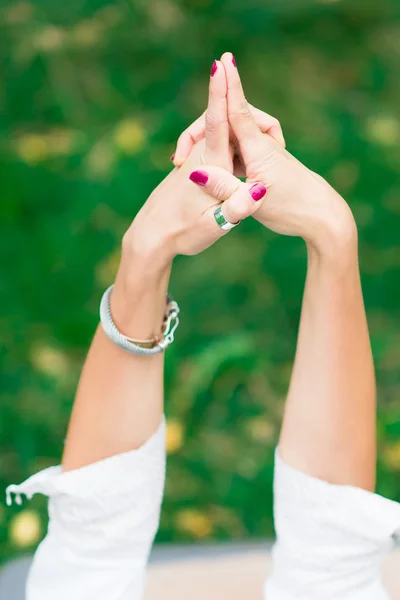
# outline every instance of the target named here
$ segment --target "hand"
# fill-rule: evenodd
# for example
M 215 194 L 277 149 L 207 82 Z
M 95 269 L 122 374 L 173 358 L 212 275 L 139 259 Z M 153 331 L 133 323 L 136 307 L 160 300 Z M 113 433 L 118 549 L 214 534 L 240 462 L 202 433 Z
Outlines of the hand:
M 174 256 L 178 254 L 192 255 L 200 252 L 227 233 L 218 226 L 214 218 L 214 211 L 223 200 L 225 218 L 234 223 L 254 213 L 261 206 L 259 190 L 266 189 L 258 186 L 257 201 L 252 198 L 251 184 L 243 184 L 231 174 L 233 167 L 233 152 L 230 144 L 227 114 L 227 94 L 225 69 L 220 62 L 216 62 L 210 79 L 209 94 L 209 101 L 206 117 L 205 139 L 193 146 L 187 159 L 180 169 L 174 169 L 154 191 L 141 209 L 124 237 L 123 248 L 123 261 L 131 261 L 131 257 L 138 257 L 141 264 L 143 257 L 149 258 L 146 262 L 151 268 L 160 270 L 170 264 Z M 202 173 L 201 168 L 207 162 L 216 167 L 208 184 L 213 186 L 215 193 L 214 198 L 205 193 L 201 188 L 193 185 L 191 179 L 201 184 Z
M 309 245 L 324 252 L 330 242 L 356 238 L 356 229 L 350 209 L 344 200 L 324 179 L 308 169 L 283 148 L 271 135 L 263 135 L 255 120 L 253 112 L 244 95 L 239 74 L 231 54 L 226 52 L 221 60 L 225 70 L 227 82 L 227 102 L 228 118 L 231 130 L 245 168 L 248 183 L 261 182 L 268 188 L 268 197 L 254 217 L 272 230 L 278 233 L 303 237 Z M 180 147 L 178 156 L 182 156 Z

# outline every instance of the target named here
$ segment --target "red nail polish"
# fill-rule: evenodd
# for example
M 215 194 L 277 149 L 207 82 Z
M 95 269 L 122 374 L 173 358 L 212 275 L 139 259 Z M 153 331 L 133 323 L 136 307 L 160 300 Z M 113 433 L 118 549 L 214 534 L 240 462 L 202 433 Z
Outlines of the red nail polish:
M 267 191 L 266 187 L 262 184 L 260 183 L 256 183 L 249 188 L 249 192 L 252 198 L 256 201 L 258 201 L 266 195 Z
M 233 54 L 232 56 L 232 62 L 235 68 L 236 66 L 237 68 L 236 60 Z
M 211 76 L 212 78 L 215 74 L 217 70 L 218 66 L 216 61 L 214 60 L 211 70 Z
M 197 171 L 194 171 L 190 174 L 189 179 L 193 182 L 201 186 L 205 186 L 207 183 L 209 178 L 207 173 L 203 172 L 205 171 L 195 170 Z
M 175 153 L 173 153 L 170 158 L 171 161 L 173 161 L 175 157 Z

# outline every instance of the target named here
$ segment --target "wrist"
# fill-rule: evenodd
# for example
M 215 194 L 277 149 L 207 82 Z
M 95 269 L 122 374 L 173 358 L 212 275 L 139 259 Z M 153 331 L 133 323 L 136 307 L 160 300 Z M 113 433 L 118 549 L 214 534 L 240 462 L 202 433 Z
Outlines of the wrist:
M 134 221 L 123 237 L 122 244 L 121 264 L 124 263 L 131 271 L 133 268 L 135 272 L 139 272 L 142 279 L 151 282 L 161 279 L 166 271 L 170 271 L 174 256 L 170 248 L 169 240 L 153 231 L 151 234 L 146 233 L 146 229 L 142 226 Z
M 124 248 L 110 301 L 111 311 L 114 321 L 118 328 L 123 334 L 136 339 L 150 339 L 160 334 L 165 311 L 171 265 L 158 256 L 152 253 L 142 252 L 138 253 L 126 252 L 126 248 Z
M 146 265 L 146 270 L 151 277 L 155 277 L 170 266 L 175 256 L 173 243 L 164 218 L 158 207 L 154 208 L 154 201 L 158 197 L 153 193 L 146 202 L 133 221 L 123 237 L 122 242 L 122 254 L 129 260 L 136 263 L 142 263 Z
M 309 256 L 314 258 L 321 262 L 336 264 L 345 264 L 350 260 L 358 256 L 358 236 L 357 227 L 353 216 L 347 204 L 344 203 L 340 210 L 334 215 L 330 215 L 329 219 L 323 219 L 318 222 L 309 237 L 305 239 Z

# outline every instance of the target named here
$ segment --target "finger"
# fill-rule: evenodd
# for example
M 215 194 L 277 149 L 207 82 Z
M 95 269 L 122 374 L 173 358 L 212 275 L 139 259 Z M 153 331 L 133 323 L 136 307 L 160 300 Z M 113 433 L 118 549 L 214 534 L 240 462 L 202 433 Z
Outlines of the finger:
M 249 107 L 255 121 L 261 132 L 269 134 L 272 137 L 281 145 L 285 148 L 286 144 L 281 125 L 278 119 L 268 114 L 253 106 L 249 102 Z
M 228 119 L 231 127 L 238 141 L 244 159 L 246 163 L 265 149 L 265 141 L 267 137 L 263 136 L 255 121 L 243 91 L 241 80 L 236 65 L 234 57 L 231 53 L 225 53 L 221 59 L 225 69 L 227 80 Z
M 190 153 L 194 144 L 203 139 L 205 134 L 205 113 L 204 113 L 195 121 L 182 133 L 178 139 L 175 153 L 172 155 L 171 160 L 176 167 L 181 167 Z
M 225 201 L 234 193 L 241 183 L 241 181 L 226 170 L 218 166 L 204 165 L 190 173 L 189 178 L 192 182 L 201 187 L 208 194 L 212 196 L 219 201 Z
M 230 134 L 227 111 L 227 89 L 225 71 L 222 63 L 215 60 L 212 66 L 209 87 L 209 93 L 208 106 L 205 115 L 205 145 L 204 156 L 206 161 L 216 165 L 225 166 L 229 165 L 229 138 Z
M 223 213 L 226 219 L 231 223 L 235 223 L 255 213 L 257 209 L 261 206 L 263 198 L 267 195 L 267 188 L 261 183 L 246 184 L 244 183 L 224 169 L 214 166 L 203 166 L 199 169 L 194 171 L 190 174 L 190 180 L 203 188 L 204 192 L 213 197 L 216 201 L 223 202 L 222 207 Z M 212 215 L 216 207 L 214 206 L 207 209 Z
M 222 205 L 222 211 L 225 219 L 231 223 L 235 223 L 252 215 L 260 208 L 267 193 L 267 188 L 261 183 L 245 184 L 247 183 L 240 182 L 240 186 Z

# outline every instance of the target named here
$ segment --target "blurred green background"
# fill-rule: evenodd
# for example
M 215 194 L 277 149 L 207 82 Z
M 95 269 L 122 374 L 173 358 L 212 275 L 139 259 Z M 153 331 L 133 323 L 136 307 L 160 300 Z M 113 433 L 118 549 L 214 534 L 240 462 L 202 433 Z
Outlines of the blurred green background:
M 72 0 L 2 1 L 0 7 L 0 97 L 1 333 L 0 476 L 1 488 L 59 460 L 80 369 L 98 319 L 98 304 L 103 289 L 112 281 L 118 261 L 120 237 L 149 193 L 172 167 L 169 162 L 178 134 L 205 109 L 209 72 L 213 59 L 228 49 L 234 52 L 251 102 L 281 119 L 291 153 L 324 176 L 348 199 L 360 228 L 361 267 L 379 385 L 379 491 L 400 501 L 400 3 L 396 0 L 323 1 L 299 0 Z M 159 540 L 234 539 L 272 535 L 272 464 L 293 357 L 305 270 L 305 253 L 302 241 L 275 236 L 250 219 L 200 257 L 176 259 L 171 288 L 183 311 L 176 342 L 168 354 L 166 367 L 169 471 Z M 0 561 L 32 549 L 46 528 L 45 500 L 38 498 L 28 505 L 7 509 L 0 499 Z

